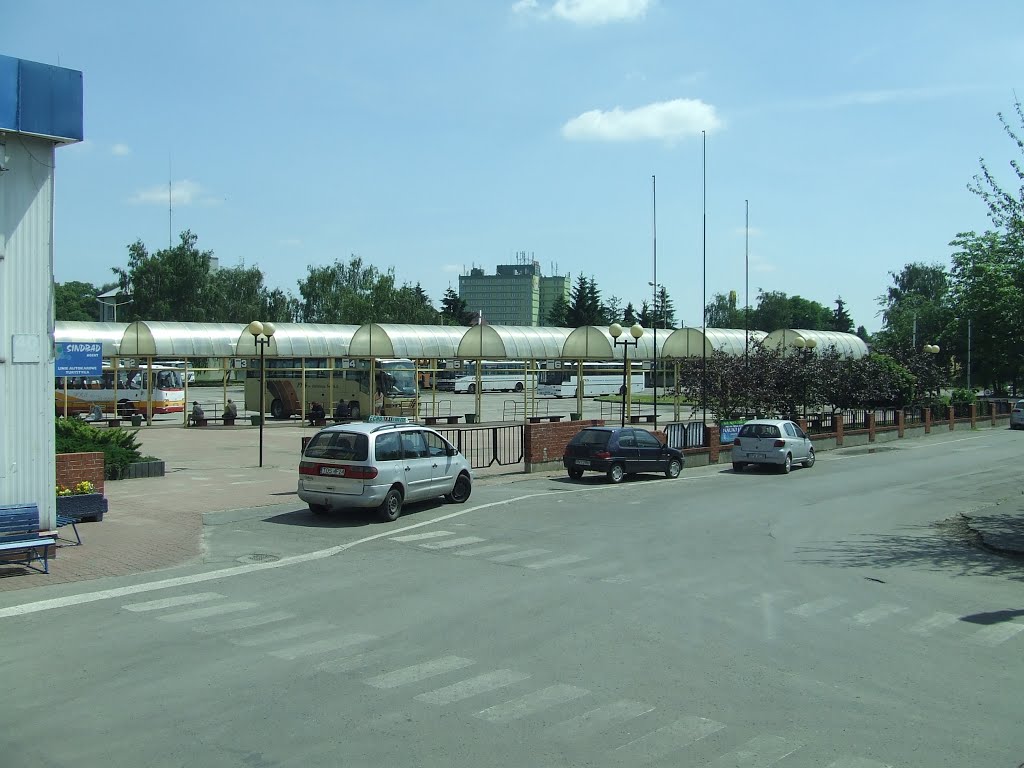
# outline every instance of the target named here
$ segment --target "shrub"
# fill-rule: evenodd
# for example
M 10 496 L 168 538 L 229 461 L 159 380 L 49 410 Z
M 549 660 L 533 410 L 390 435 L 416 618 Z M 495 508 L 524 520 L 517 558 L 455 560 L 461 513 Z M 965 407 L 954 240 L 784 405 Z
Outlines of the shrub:
M 100 429 L 77 419 L 59 418 L 55 421 L 56 453 L 104 452 L 105 479 L 118 479 L 123 475 L 128 465 L 139 460 L 141 456 L 137 439 L 138 430 L 131 431 L 119 428 L 110 428 Z
M 974 391 L 966 388 L 955 388 L 952 392 L 950 400 L 953 405 L 969 405 L 976 402 L 976 395 Z

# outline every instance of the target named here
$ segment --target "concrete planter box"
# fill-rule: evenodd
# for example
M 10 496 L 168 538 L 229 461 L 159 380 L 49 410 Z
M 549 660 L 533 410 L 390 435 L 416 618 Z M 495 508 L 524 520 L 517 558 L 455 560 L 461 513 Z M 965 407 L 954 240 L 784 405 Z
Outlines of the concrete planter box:
M 165 475 L 165 461 L 150 461 L 148 462 L 136 462 L 128 465 L 121 479 L 130 479 L 150 477 L 161 477 Z
M 94 493 L 56 497 L 58 515 L 70 517 L 83 521 L 102 521 L 104 513 L 108 510 L 108 501 L 102 494 Z

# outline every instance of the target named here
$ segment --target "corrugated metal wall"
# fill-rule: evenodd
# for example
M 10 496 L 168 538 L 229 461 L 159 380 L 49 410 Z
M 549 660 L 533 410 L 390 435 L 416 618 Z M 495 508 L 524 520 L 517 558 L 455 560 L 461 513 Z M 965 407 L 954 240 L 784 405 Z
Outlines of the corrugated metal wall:
M 8 170 L 0 174 L 0 344 L 0 482 L 0 503 L 36 503 L 45 527 L 55 528 L 55 486 L 52 314 L 52 239 L 54 143 L 8 132 L 4 139 Z

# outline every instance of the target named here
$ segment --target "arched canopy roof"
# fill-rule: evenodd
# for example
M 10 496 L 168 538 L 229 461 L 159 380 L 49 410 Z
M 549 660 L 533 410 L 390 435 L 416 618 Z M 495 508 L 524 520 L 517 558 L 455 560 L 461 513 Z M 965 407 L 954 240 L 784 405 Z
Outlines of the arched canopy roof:
M 68 321 L 59 321 L 55 323 L 54 342 L 101 342 L 103 346 L 102 356 L 111 357 L 118 355 L 122 339 L 128 323 L 111 323 Z
M 166 358 L 189 357 L 229 357 L 235 355 L 235 345 L 241 328 L 238 324 L 137 321 L 128 325 L 122 338 L 119 354 L 126 357 L 159 357 Z
M 539 360 L 556 359 L 561 356 L 564 343 L 572 331 L 567 328 L 520 326 L 482 325 L 469 328 L 462 337 L 456 358 L 479 359 Z
M 622 357 L 621 348 L 616 346 L 606 326 L 584 326 L 571 331 L 562 346 L 561 359 L 602 360 L 613 360 Z M 630 345 L 626 347 L 627 358 L 635 360 L 654 360 L 654 330 L 645 328 L 636 346 Z M 657 336 L 659 355 L 672 331 L 659 329 Z M 633 341 L 628 328 L 623 328 L 623 338 Z
M 781 349 L 785 355 L 796 350 L 794 343 L 799 337 L 808 340 L 812 339 L 817 343 L 814 349 L 816 353 L 832 348 L 845 357 L 857 359 L 868 355 L 868 348 L 864 341 L 854 334 L 829 331 L 798 329 L 779 329 L 769 334 L 765 340 L 766 346 L 775 347 Z
M 661 352 L 665 357 L 696 357 L 703 356 L 717 350 L 733 355 L 741 355 L 745 353 L 747 337 L 750 341 L 763 340 L 768 334 L 758 330 L 707 328 L 703 331 L 699 328 L 682 328 L 671 332 Z
M 353 336 L 360 327 L 355 325 L 314 324 L 309 323 L 274 323 L 275 332 L 270 338 L 270 343 L 265 350 L 266 356 L 290 358 L 315 358 L 344 357 L 348 356 Z M 248 326 L 243 326 L 235 333 L 236 354 L 240 357 L 254 357 L 259 355 L 259 349 L 256 344 L 255 338 L 248 330 Z
M 389 324 L 367 324 L 359 327 L 352 340 L 348 355 L 355 357 L 432 359 L 437 358 L 444 359 L 455 358 L 459 343 L 467 329 L 462 326 Z

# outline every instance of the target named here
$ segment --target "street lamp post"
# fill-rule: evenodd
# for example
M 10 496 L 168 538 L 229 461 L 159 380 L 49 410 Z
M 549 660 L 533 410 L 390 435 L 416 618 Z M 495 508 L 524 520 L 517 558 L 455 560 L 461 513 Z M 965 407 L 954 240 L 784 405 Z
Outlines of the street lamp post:
M 923 348 L 924 352 L 931 355 L 936 355 L 940 352 L 940 348 L 938 345 L 926 344 Z M 937 395 L 937 388 L 936 393 Z
M 265 349 L 271 342 L 271 338 L 276 330 L 273 324 L 269 322 L 252 321 L 246 329 L 254 336 L 254 341 L 260 350 L 260 402 L 259 425 L 259 465 L 262 469 L 263 463 L 264 423 L 266 410 L 265 405 L 266 382 L 265 365 Z
M 812 355 L 817 343 L 815 339 L 798 336 L 793 343 L 796 348 L 801 359 L 801 365 L 802 373 L 801 377 L 803 393 L 802 395 L 804 420 L 806 421 L 807 415 L 807 376 L 806 369 L 810 356 Z
M 637 347 L 639 340 L 643 335 L 644 329 L 639 323 L 635 323 L 629 330 L 630 335 L 633 340 L 625 339 L 619 340 L 623 333 L 623 329 L 621 325 L 617 323 L 613 323 L 609 328 L 609 333 L 613 338 L 613 344 L 616 346 L 623 346 L 623 383 L 621 391 L 622 398 L 621 421 L 621 427 L 625 426 L 626 399 L 627 389 L 627 374 L 629 370 L 627 355 L 629 346 Z

